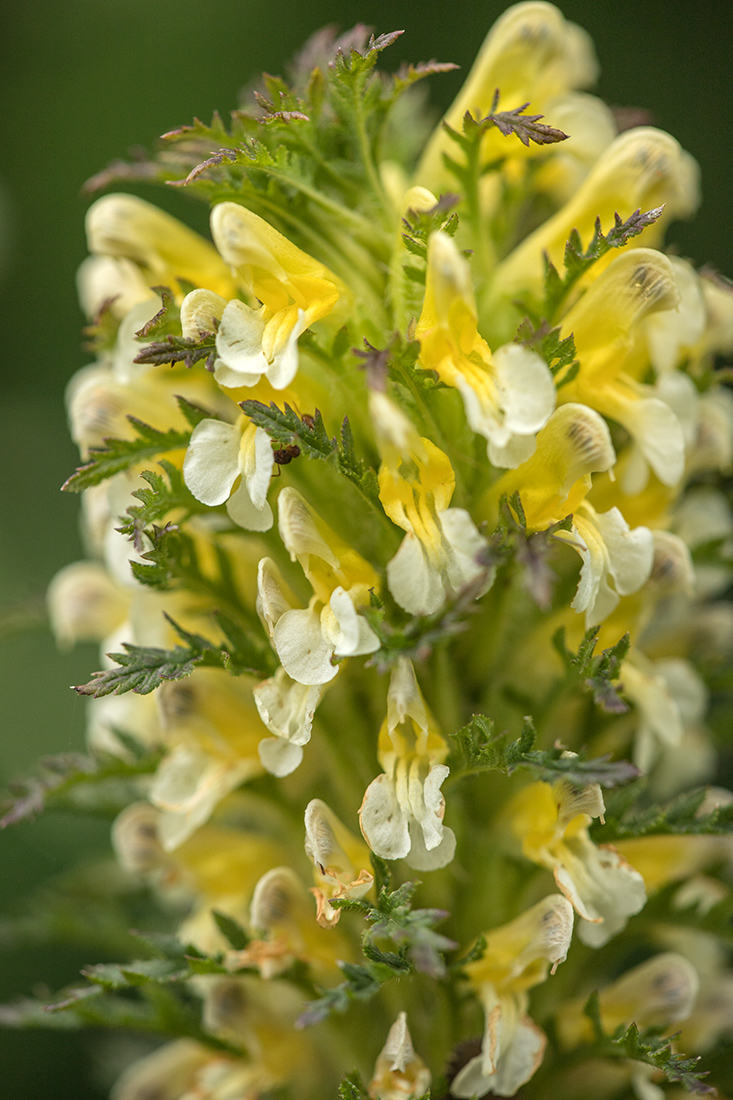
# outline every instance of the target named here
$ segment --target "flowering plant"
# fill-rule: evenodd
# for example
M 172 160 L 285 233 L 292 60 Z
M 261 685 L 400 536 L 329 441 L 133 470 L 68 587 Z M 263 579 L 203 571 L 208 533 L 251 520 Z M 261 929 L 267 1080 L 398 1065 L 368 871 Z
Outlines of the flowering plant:
M 78 277 L 95 362 L 71 379 L 68 416 L 83 462 L 64 487 L 81 494 L 89 559 L 62 568 L 49 589 L 50 618 L 59 643 L 99 640 L 104 668 L 76 690 L 89 698 L 89 756 L 52 761 L 8 800 L 4 825 L 56 808 L 109 814 L 117 863 L 100 874 L 93 912 L 127 906 L 129 958 L 86 967 L 83 981 L 48 1004 L 28 999 L 1 1009 L 5 1025 L 125 1028 L 169 1039 L 131 1064 L 114 1087 L 115 1100 L 250 1100 L 256 1096 L 371 1098 L 522 1096 L 665 1096 L 664 1083 L 711 1093 L 699 1052 L 714 1066 L 733 1027 L 733 973 L 729 970 L 732 795 L 713 786 L 717 741 L 705 723 L 709 705 L 729 685 L 733 608 L 723 597 L 730 583 L 732 516 L 720 484 L 733 459 L 733 401 L 715 357 L 733 351 L 733 292 L 726 281 L 660 249 L 667 223 L 696 209 L 696 165 L 671 136 L 645 125 L 619 132 L 613 113 L 586 91 L 597 71 L 589 38 L 548 3 L 514 5 L 491 30 L 458 99 L 432 134 L 415 84 L 452 66 L 429 61 L 385 76 L 376 66 L 397 35 L 318 33 L 297 60 L 290 82 L 264 76 L 254 107 L 168 133 L 152 158 L 110 167 L 90 187 L 137 180 L 177 186 L 211 204 L 211 242 L 134 194 L 98 197 L 86 215 L 90 254 Z

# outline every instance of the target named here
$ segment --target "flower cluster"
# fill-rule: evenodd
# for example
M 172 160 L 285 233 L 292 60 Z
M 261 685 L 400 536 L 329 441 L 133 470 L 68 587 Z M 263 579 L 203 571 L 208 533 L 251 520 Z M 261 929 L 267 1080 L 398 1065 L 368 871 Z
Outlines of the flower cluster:
M 68 386 L 69 423 L 84 462 L 65 487 L 81 492 L 88 558 L 60 570 L 48 593 L 51 622 L 59 642 L 100 641 L 105 667 L 77 691 L 89 697 L 88 764 L 37 785 L 34 802 L 114 811 L 112 842 L 128 893 L 139 883 L 162 936 L 142 940 L 142 960 L 98 967 L 51 1009 L 93 1023 L 135 1022 L 171 1040 L 131 1065 L 113 1087 L 114 1100 L 250 1100 L 263 1095 L 309 1097 L 340 1096 L 378 1100 L 482 1096 L 663 1097 L 663 1079 L 707 1092 L 693 1058 L 733 1034 L 733 977 L 724 952 L 731 904 L 731 793 L 707 787 L 717 764 L 716 699 L 733 649 L 733 605 L 723 597 L 731 582 L 733 514 L 719 484 L 733 464 L 733 399 L 715 357 L 733 352 L 733 290 L 725 280 L 661 249 L 667 226 L 697 207 L 697 166 L 670 135 L 645 125 L 620 132 L 613 112 L 586 91 L 598 68 L 588 36 L 547 2 L 514 5 L 492 28 L 458 98 L 431 136 L 411 85 L 450 66 L 429 62 L 383 76 L 376 63 L 398 35 L 317 34 L 296 63 L 292 84 L 267 76 L 252 108 L 166 134 L 156 155 L 124 174 L 181 187 L 211 204 L 210 241 L 132 193 L 98 197 L 87 214 L 89 253 L 78 279 L 96 358 Z M 29 1022 L 28 1006 L 6 1009 L 6 1022 Z M 23 817 L 29 800 L 11 805 L 5 821 Z

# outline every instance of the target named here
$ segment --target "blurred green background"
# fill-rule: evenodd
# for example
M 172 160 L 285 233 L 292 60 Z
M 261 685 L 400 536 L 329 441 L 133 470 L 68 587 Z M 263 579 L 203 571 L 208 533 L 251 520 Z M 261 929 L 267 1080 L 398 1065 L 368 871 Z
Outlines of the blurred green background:
M 81 184 L 110 160 L 184 122 L 236 106 L 242 85 L 261 70 L 276 72 L 312 31 L 328 22 L 347 27 L 361 20 L 382 31 L 405 27 L 405 35 L 384 59 L 387 65 L 432 58 L 459 63 L 465 73 L 488 27 L 506 6 L 498 1 L 446 0 L 309 0 L 174 0 L 24 0 L 6 10 L 0 39 L 3 138 L 0 171 L 0 282 L 4 333 L 0 414 L 0 608 L 41 607 L 43 589 L 58 567 L 80 556 L 76 499 L 58 492 L 76 457 L 64 423 L 63 390 L 72 372 L 85 363 L 73 275 L 85 254 Z M 733 4 L 671 4 L 658 0 L 641 0 L 626 6 L 610 0 L 566 0 L 561 9 L 593 34 L 603 69 L 598 91 L 612 105 L 643 106 L 697 158 L 702 168 L 703 205 L 695 223 L 675 226 L 671 237 L 682 253 L 733 275 L 730 205 L 733 155 L 727 119 L 733 106 L 730 44 L 733 39 Z M 5 615 L 1 629 L 0 693 L 3 735 L 0 744 L 0 784 L 31 771 L 39 754 L 79 749 L 83 745 L 84 704 L 68 687 L 87 678 L 99 660 L 91 646 L 61 656 L 42 628 L 17 636 L 11 628 L 18 615 Z M 112 1057 L 111 1049 L 91 1036 L 0 1032 L 0 1094 L 13 1100 L 85 1100 L 106 1095 L 103 1063 Z M 55 818 L 12 829 L 0 836 L 1 911 L 17 912 L 23 896 L 74 860 L 105 849 L 107 829 L 99 823 Z M 72 980 L 87 957 L 73 950 L 25 948 L 0 954 L 0 1001 L 45 984 L 54 989 Z M 140 191 L 203 228 L 204 212 L 178 195 Z M 437 110 L 447 106 L 463 79 L 459 72 L 433 78 L 432 98 Z

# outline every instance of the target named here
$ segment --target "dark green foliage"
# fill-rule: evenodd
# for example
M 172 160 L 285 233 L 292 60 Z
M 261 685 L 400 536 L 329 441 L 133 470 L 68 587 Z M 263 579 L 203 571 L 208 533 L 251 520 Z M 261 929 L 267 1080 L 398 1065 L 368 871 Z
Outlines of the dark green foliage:
M 403 270 L 405 275 L 413 281 L 425 285 L 425 263 L 427 259 L 428 243 L 431 232 L 441 231 L 453 237 L 459 228 L 459 218 L 451 209 L 459 202 L 459 196 L 448 193 L 442 195 L 435 207 L 427 211 L 408 210 L 407 214 L 403 221 L 402 239 L 407 251 L 423 262 L 419 265 L 406 265 Z
M 241 408 L 252 422 L 265 430 L 273 441 L 286 445 L 298 444 L 302 456 L 309 458 L 324 461 L 344 475 L 370 503 L 381 511 L 376 474 L 356 454 L 353 437 L 348 419 L 345 417 L 341 427 L 340 440 L 328 435 L 320 412 L 317 408 L 313 415 L 300 416 L 286 403 L 283 411 L 273 402 L 268 406 L 256 400 L 241 401 Z
M 660 1034 L 658 1029 L 640 1030 L 636 1023 L 631 1023 L 626 1029 L 621 1024 L 611 1036 L 605 1032 L 602 1025 L 597 992 L 589 998 L 584 1011 L 592 1023 L 595 1035 L 595 1043 L 588 1050 L 588 1057 L 602 1056 L 617 1059 L 628 1059 L 646 1064 L 660 1070 L 668 1082 L 681 1084 L 687 1091 L 697 1095 L 715 1095 L 716 1090 L 702 1081 L 707 1074 L 697 1068 L 700 1060 L 676 1053 L 673 1046 L 675 1036 L 667 1037 Z
M 579 362 L 575 359 L 576 351 L 573 334 L 561 338 L 559 325 L 553 328 L 545 319 L 535 328 L 529 318 L 525 318 L 518 328 L 515 341 L 537 352 L 545 361 L 555 379 L 558 389 L 575 378 L 579 370 Z
M 191 434 L 189 430 L 170 429 L 162 432 L 131 415 L 127 415 L 128 420 L 135 434 L 133 439 L 126 440 L 111 438 L 105 439 L 103 447 L 89 447 L 89 460 L 69 477 L 61 488 L 66 491 L 81 492 L 134 466 L 166 452 L 188 446 Z
M 733 833 L 733 803 L 720 805 L 707 813 L 699 813 L 707 793 L 703 788 L 682 794 L 666 806 L 644 805 L 644 789 L 640 788 L 613 802 L 608 809 L 605 823 L 594 826 L 594 839 L 603 843 L 643 836 L 672 835 L 694 836 L 699 835 L 728 835 Z
M 549 563 L 549 559 L 556 542 L 555 536 L 562 531 L 569 531 L 572 527 L 572 516 L 568 516 L 539 532 L 527 532 L 526 520 L 519 493 L 515 492 L 510 498 L 501 498 L 497 526 L 489 541 L 487 560 L 495 567 L 514 563 L 521 569 L 521 585 L 541 610 L 547 610 L 551 606 L 556 577 Z
M 140 364 L 157 365 L 174 365 L 180 363 L 190 368 L 203 359 L 206 370 L 213 371 L 217 355 L 215 343 L 215 333 L 203 335 L 199 340 L 171 334 L 166 336 L 163 340 L 150 343 L 137 354 L 133 361 Z
M 663 212 L 664 206 L 642 213 L 639 208 L 624 222 L 616 212 L 614 225 L 605 236 L 602 231 L 600 217 L 596 218 L 594 234 L 588 246 L 584 249 L 578 231 L 574 228 L 566 244 L 563 261 L 567 273 L 562 277 L 546 254 L 543 316 L 553 318 L 557 315 L 569 292 L 581 277 L 603 256 L 613 248 L 621 248 L 650 225 L 657 221 Z
M 418 662 L 426 660 L 435 647 L 447 641 L 468 628 L 468 618 L 479 611 L 476 601 L 485 589 L 489 570 L 488 565 L 486 574 L 481 574 L 443 604 L 441 609 L 429 615 L 407 617 L 401 612 L 395 612 L 396 622 L 388 622 L 383 607 L 366 608 L 363 612 L 380 640 L 380 647 L 366 662 L 368 666 L 373 664 L 380 672 L 387 671 L 402 655 Z
M 124 653 L 108 654 L 117 663 L 117 667 L 95 673 L 87 684 L 74 688 L 78 693 L 96 698 L 112 694 L 118 695 L 130 691 L 140 694 L 149 694 L 164 682 L 184 678 L 198 666 L 223 668 L 235 675 L 250 674 L 264 679 L 275 671 L 276 663 L 271 651 L 265 646 L 247 638 L 247 650 L 239 650 L 236 645 L 218 646 L 202 636 L 185 630 L 170 619 L 171 624 L 186 644 L 167 649 L 139 646 L 123 643 Z
M 9 788 L 10 796 L 3 804 L 0 828 L 33 818 L 48 809 L 81 810 L 113 817 L 139 795 L 139 779 L 154 772 L 161 758 L 160 752 L 147 749 L 119 731 L 115 731 L 127 750 L 127 755 L 123 758 L 97 750 L 87 755 L 71 753 L 45 758 L 40 761 L 40 776 L 12 783 Z
M 368 1000 L 378 993 L 383 983 L 415 971 L 437 978 L 444 978 L 447 972 L 443 953 L 456 947 L 456 943 L 434 931 L 434 925 L 447 917 L 448 913 L 435 909 L 412 909 L 411 902 L 417 883 L 407 882 L 394 891 L 380 890 L 376 906 L 366 901 L 344 898 L 332 901 L 333 907 L 359 913 L 372 925 L 362 933 L 362 947 L 367 965 L 339 964 L 346 981 L 324 992 L 317 1000 L 310 1003 L 300 1017 L 297 1026 L 308 1027 L 320 1022 L 333 1012 L 344 1012 L 353 1000 Z
M 474 715 L 468 724 L 451 736 L 461 751 L 466 763 L 464 775 L 487 770 L 499 770 L 511 775 L 517 768 L 530 768 L 537 778 L 551 783 L 563 778 L 579 788 L 596 782 L 607 789 L 628 783 L 639 776 L 638 768 L 626 761 L 612 761 L 606 756 L 589 760 L 565 750 L 559 744 L 545 751 L 534 749 L 536 735 L 532 719 L 526 716 L 520 738 L 512 740 L 508 732 L 495 733 L 493 720 L 483 715 Z
M 593 695 L 594 701 L 606 712 L 616 714 L 625 713 L 629 708 L 619 694 L 620 685 L 613 685 L 619 676 L 620 666 L 627 654 L 630 644 L 630 637 L 627 632 L 615 645 L 604 650 L 598 655 L 594 655 L 595 645 L 601 627 L 596 626 L 587 631 L 576 654 L 566 648 L 565 641 L 565 631 L 562 627 L 553 635 L 552 644 L 562 659 L 566 669 L 566 679 L 569 685 L 578 684 Z
M 247 946 L 250 941 L 250 937 L 241 925 L 231 917 L 226 914 L 212 909 L 212 915 L 219 930 L 233 949 L 237 951 L 241 951 Z

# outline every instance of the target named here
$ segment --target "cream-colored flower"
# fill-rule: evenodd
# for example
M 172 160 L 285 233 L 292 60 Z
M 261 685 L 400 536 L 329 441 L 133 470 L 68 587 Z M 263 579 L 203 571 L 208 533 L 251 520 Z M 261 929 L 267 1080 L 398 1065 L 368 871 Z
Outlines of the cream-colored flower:
M 264 430 L 250 423 L 242 415 L 235 424 L 207 418 L 202 420 L 193 430 L 183 465 L 184 481 L 195 497 L 203 503 L 214 506 L 226 503 L 228 515 L 236 523 L 247 530 L 266 531 L 273 525 L 273 515 L 267 496 L 274 465 L 273 452 L 269 437 Z
M 521 842 L 523 855 L 552 871 L 557 885 L 583 920 L 579 928 L 579 938 L 589 946 L 600 947 L 624 927 L 629 917 L 639 911 L 646 902 L 644 879 L 612 846 L 595 846 L 588 836 L 588 827 L 593 817 L 602 817 L 604 807 L 600 786 L 594 784 L 578 791 L 563 780 L 553 785 L 543 782 L 529 784 L 508 804 L 507 817 L 514 834 Z
M 586 501 L 582 501 L 574 513 L 571 533 L 558 532 L 557 537 L 577 549 L 583 560 L 577 592 L 571 606 L 578 613 L 585 611 L 587 629 L 603 621 L 617 606 L 621 597 L 638 591 L 651 575 L 654 548 L 652 532 L 648 528 L 640 526 L 631 530 L 617 507 L 600 514 Z
M 448 457 L 428 439 L 420 437 L 412 424 L 389 398 L 379 393 L 370 393 L 370 406 L 383 462 L 379 471 L 380 499 L 389 518 L 407 533 L 397 553 L 387 565 L 387 578 L 390 591 L 398 604 L 411 614 L 429 614 L 436 611 L 450 595 L 483 576 L 485 592 L 493 580 L 493 572 L 479 560 L 487 544 L 467 511 L 449 507 L 455 484 L 455 476 Z
M 298 369 L 298 340 L 304 331 L 331 311 L 339 297 L 340 289 L 335 276 L 325 267 L 294 245 L 261 218 L 238 203 L 224 202 L 213 207 L 211 218 L 211 231 L 219 252 L 244 283 L 247 291 L 262 304 L 256 308 L 236 299 L 229 301 L 222 313 L 216 340 L 218 358 L 214 372 L 216 380 L 224 387 L 253 386 L 264 376 L 276 390 L 283 389 L 293 381 Z
M 472 986 L 476 989 L 484 1010 L 485 1026 L 481 1054 L 471 1059 L 460 1071 L 451 1084 L 450 1093 L 461 1100 L 490 1093 L 499 1096 L 513 1096 L 532 1076 L 541 1063 L 546 1043 L 546 1036 L 528 1015 L 529 1000 L 528 990 L 546 979 L 567 956 L 573 928 L 573 909 L 565 898 L 556 894 L 548 896 L 507 924 L 485 933 L 487 944 L 483 957 L 465 967 Z
M 277 670 L 274 676 L 262 681 L 253 688 L 253 695 L 260 718 L 273 736 L 260 741 L 258 748 L 260 759 L 267 771 L 280 778 L 289 774 L 299 766 L 303 758 L 303 747 L 310 740 L 315 712 L 324 690 L 322 685 L 304 685 L 293 679 L 282 668 Z
M 536 353 L 515 343 L 499 348 L 493 353 L 478 332 L 476 307 L 469 266 L 450 237 L 442 232 L 435 232 L 429 238 L 425 299 L 415 333 L 420 345 L 419 366 L 435 371 L 441 381 L 461 392 L 469 426 L 487 440 L 487 453 L 492 464 L 499 467 L 516 467 L 534 452 L 536 433 L 547 421 L 555 406 L 555 386 L 547 365 Z
M 415 1053 L 407 1022 L 406 1012 L 402 1011 L 390 1029 L 385 1044 L 376 1061 L 374 1073 L 368 1087 L 368 1095 L 375 1100 L 416 1100 L 424 1095 L 431 1082 L 431 1074 L 421 1057 Z
M 335 899 L 346 898 L 363 898 L 373 889 L 374 877 L 369 867 L 369 850 L 364 843 L 347 829 L 326 803 L 319 799 L 312 799 L 305 810 L 305 852 L 314 863 L 316 884 L 311 890 L 316 900 L 318 923 L 327 928 L 335 927 L 340 917 L 340 911 L 329 903 Z
M 406 858 L 409 865 L 419 870 L 429 870 L 444 866 L 452 860 L 455 851 L 456 839 L 453 831 L 443 824 L 445 801 L 439 789 L 450 771 L 443 762 L 448 752 L 448 746 L 438 730 L 421 694 L 411 662 L 402 656 L 396 664 L 390 680 L 386 717 L 379 734 L 378 759 L 384 770 L 367 788 L 360 811 L 361 829 L 368 844 L 377 855 L 386 859 Z
M 294 488 L 286 486 L 278 498 L 279 534 L 293 561 L 298 560 L 313 588 L 314 595 L 306 609 L 298 608 L 288 595 L 274 563 L 265 558 L 260 564 L 258 576 L 258 607 L 285 672 L 300 684 L 310 686 L 325 684 L 337 674 L 338 667 L 331 659 L 372 653 L 379 648 L 379 639 L 358 609 L 368 605 L 370 589 L 378 590 L 380 580 L 372 567 L 321 520 Z

